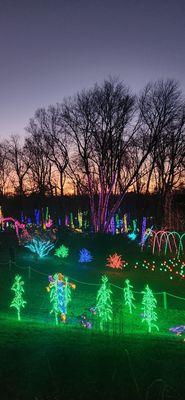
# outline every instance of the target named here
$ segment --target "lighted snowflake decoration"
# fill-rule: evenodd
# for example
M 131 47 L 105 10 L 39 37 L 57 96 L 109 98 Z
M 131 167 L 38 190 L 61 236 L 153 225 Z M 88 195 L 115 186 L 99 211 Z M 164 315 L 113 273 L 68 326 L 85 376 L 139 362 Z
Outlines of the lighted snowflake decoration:
M 60 258 L 64 258 L 68 257 L 69 253 L 69 248 L 62 244 L 59 248 L 56 249 L 54 255 Z
M 112 254 L 114 255 L 110 255 L 107 259 L 107 263 L 106 265 L 111 268 L 118 269 L 122 269 L 123 267 L 123 260 L 121 259 L 121 255 L 119 255 L 116 253 Z

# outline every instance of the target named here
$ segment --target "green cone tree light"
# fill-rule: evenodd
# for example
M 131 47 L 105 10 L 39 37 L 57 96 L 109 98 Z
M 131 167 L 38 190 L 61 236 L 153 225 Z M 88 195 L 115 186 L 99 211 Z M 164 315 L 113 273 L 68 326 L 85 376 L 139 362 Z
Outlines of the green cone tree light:
M 148 326 L 148 332 L 151 333 L 152 327 L 154 327 L 158 330 L 159 330 L 158 326 L 154 323 L 158 320 L 157 314 L 155 310 L 156 309 L 157 301 L 154 296 L 152 290 L 148 287 L 150 286 L 146 285 L 145 290 L 141 293 L 143 293 L 142 307 L 143 313 L 143 317 L 142 322 L 146 321 L 146 322 Z
M 103 330 L 105 323 L 112 320 L 112 302 L 111 298 L 112 292 L 109 286 L 108 280 L 107 276 L 102 276 L 102 284 L 97 294 L 97 300 L 96 311 L 100 319 L 100 329 Z
M 58 314 L 60 313 L 59 302 L 58 284 L 58 276 L 56 273 L 53 277 L 53 283 L 50 289 L 50 297 L 51 309 L 50 314 L 54 314 L 55 318 L 55 324 L 58 325 Z
M 14 291 L 14 297 L 10 305 L 10 307 L 12 307 L 16 308 L 17 312 L 17 317 L 20 322 L 21 318 L 21 309 L 25 307 L 26 302 L 23 298 L 24 290 L 24 281 L 23 281 L 21 276 L 17 275 L 16 274 L 14 282 L 11 288 L 12 291 Z
M 128 307 L 130 314 L 132 314 L 133 307 L 134 308 L 136 308 L 133 302 L 135 299 L 134 300 L 133 290 L 132 292 L 133 287 L 130 283 L 130 282 L 127 278 L 125 281 L 125 286 L 123 290 L 124 292 L 124 298 L 125 306 Z

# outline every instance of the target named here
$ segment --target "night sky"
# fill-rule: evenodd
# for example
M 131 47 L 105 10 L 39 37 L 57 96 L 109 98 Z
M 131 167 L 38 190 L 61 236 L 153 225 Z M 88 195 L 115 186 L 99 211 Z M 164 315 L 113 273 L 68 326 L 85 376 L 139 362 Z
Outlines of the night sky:
M 123 80 L 137 93 L 149 81 L 161 78 L 176 78 L 180 83 L 185 93 L 185 0 L 179 0 L 21 0 L 0 0 L 0 134 L 1 138 L 13 133 L 23 135 L 26 124 L 37 108 L 43 106 L 62 101 L 64 96 L 72 95 L 83 88 L 87 88 L 111 75 L 116 76 Z

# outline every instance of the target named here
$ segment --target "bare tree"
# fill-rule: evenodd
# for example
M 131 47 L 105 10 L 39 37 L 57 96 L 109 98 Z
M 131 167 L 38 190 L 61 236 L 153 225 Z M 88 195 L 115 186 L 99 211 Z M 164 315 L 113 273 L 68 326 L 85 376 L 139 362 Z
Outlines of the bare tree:
M 43 108 L 37 110 L 27 129 L 30 133 L 36 132 L 42 136 L 42 148 L 48 160 L 50 160 L 51 164 L 55 166 L 59 174 L 59 189 L 62 196 L 64 189 L 66 167 L 67 167 L 69 161 L 68 156 L 68 146 L 66 135 L 63 126 L 61 115 L 61 108 L 59 104 L 55 106 L 50 106 L 47 110 Z
M 52 194 L 51 192 L 53 187 L 52 184 L 52 173 L 51 162 L 48 158 L 45 150 L 43 150 L 45 144 L 42 136 L 37 126 L 32 119 L 27 129 L 30 134 L 25 141 L 25 149 L 30 162 L 30 168 L 29 172 L 30 182 L 33 190 L 39 193 L 43 197 L 48 193 Z
M 8 149 L 7 151 L 6 143 L 0 143 L 0 195 L 5 195 L 8 188 L 9 178 L 11 170 L 11 166 L 7 155 Z
M 16 193 L 20 195 L 20 196 L 24 195 L 25 189 L 25 187 L 24 182 L 27 174 L 30 167 L 30 161 L 25 151 L 24 146 L 21 145 L 20 141 L 20 137 L 17 135 L 11 135 L 10 140 L 6 142 L 7 153 L 7 157 L 9 161 L 12 166 L 12 176 L 11 180 L 12 184 L 15 189 Z
M 135 100 L 126 87 L 120 83 L 112 79 L 106 82 L 101 86 L 96 85 L 92 90 L 84 91 L 76 96 L 73 100 L 66 101 L 63 107 L 63 118 L 65 122 L 65 129 L 72 139 L 82 167 L 82 174 L 85 174 L 86 185 L 90 201 L 91 214 L 94 231 L 107 230 L 109 225 L 110 219 L 112 214 L 117 208 L 110 210 L 110 199 L 115 190 L 123 157 L 125 153 L 125 149 L 133 134 L 133 129 L 129 135 L 128 129 L 134 110 L 134 106 Z
M 161 194 L 161 203 L 163 211 L 165 224 L 167 218 L 165 209 L 169 211 L 170 198 L 172 191 L 180 186 L 184 172 L 183 161 L 185 157 L 185 139 L 184 135 L 185 127 L 185 107 L 183 103 L 181 93 L 178 84 L 173 80 L 160 80 L 155 83 L 151 83 L 147 85 L 140 99 L 140 111 L 145 141 L 146 144 L 148 140 L 148 134 L 155 133 L 157 139 L 154 144 L 150 157 L 149 173 L 146 182 L 146 192 L 148 192 L 151 182 L 155 187 L 156 191 Z

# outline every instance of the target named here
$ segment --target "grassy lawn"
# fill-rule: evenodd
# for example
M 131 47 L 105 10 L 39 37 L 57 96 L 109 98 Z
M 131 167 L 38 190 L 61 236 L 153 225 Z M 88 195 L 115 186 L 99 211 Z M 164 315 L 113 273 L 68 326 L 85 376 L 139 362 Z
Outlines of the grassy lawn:
M 8 244 L 5 240 L 1 250 L 0 270 L 0 386 L 2 399 L 105 399 L 134 399 L 138 400 L 163 399 L 184 399 L 185 353 L 184 336 L 176 336 L 169 332 L 169 328 L 176 325 L 185 325 L 185 301 L 167 296 L 168 310 L 163 308 L 163 295 L 156 295 L 159 332 L 154 329 L 151 335 L 147 333 L 147 326 L 141 322 L 141 294 L 135 294 L 136 308 L 131 316 L 123 307 L 123 294 L 121 289 L 111 285 L 114 316 L 114 326 L 100 333 L 97 318 L 90 313 L 89 308 L 95 306 L 97 292 L 102 275 L 106 273 L 111 283 L 123 288 L 125 278 L 129 278 L 136 291 L 141 292 L 147 282 L 154 292 L 165 292 L 185 297 L 185 281 L 178 277 L 171 280 L 168 272 L 162 272 L 158 269 L 151 271 L 128 267 L 121 271 L 115 271 L 106 267 L 106 259 L 108 255 L 117 252 L 131 265 L 138 261 L 155 259 L 156 265 L 160 264 L 162 258 L 152 256 L 149 249 L 144 254 L 132 243 L 127 242 L 121 237 L 101 236 L 84 239 L 81 235 L 66 235 L 59 241 L 70 248 L 69 256 L 64 262 L 51 255 L 44 259 L 36 262 L 29 250 L 16 248 L 16 265 L 12 264 L 10 272 L 8 264 L 2 264 L 8 262 Z M 53 317 L 49 314 L 50 308 L 49 297 L 46 288 L 48 281 L 47 275 L 56 272 L 61 272 L 69 276 L 71 280 L 80 281 L 73 293 L 67 323 L 55 327 Z M 12 298 L 11 286 L 16 273 L 22 274 L 25 284 L 25 298 L 28 304 L 22 314 L 22 322 L 17 322 L 15 310 L 8 308 Z M 94 256 L 93 262 L 85 265 L 78 263 L 78 254 L 81 247 L 89 248 Z M 92 330 L 81 328 L 78 317 L 85 313 L 92 323 Z M 121 331 L 116 327 L 121 317 Z M 29 265 L 32 269 L 30 279 L 28 271 Z

